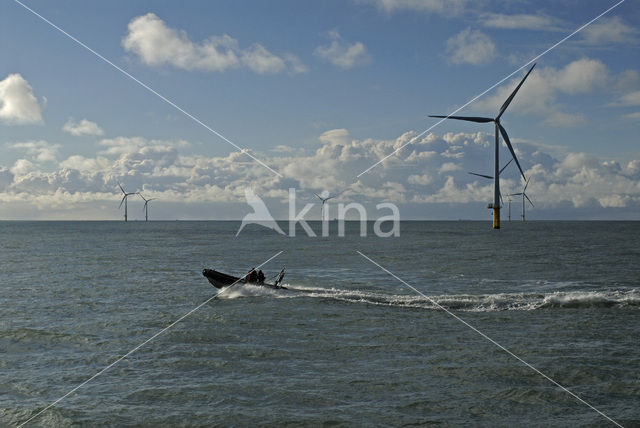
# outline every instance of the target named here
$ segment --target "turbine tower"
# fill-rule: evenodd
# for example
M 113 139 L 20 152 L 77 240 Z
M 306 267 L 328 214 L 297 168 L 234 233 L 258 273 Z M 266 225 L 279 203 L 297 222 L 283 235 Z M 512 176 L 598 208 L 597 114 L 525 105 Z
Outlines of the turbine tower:
M 148 221 L 148 203 L 151 201 L 156 199 L 157 198 L 152 198 L 148 199 L 144 198 L 141 193 L 137 193 L 145 202 L 143 208 L 144 213 L 145 211 L 145 221 Z
M 327 201 L 336 197 L 337 195 L 332 196 L 328 196 L 330 194 L 326 191 L 325 191 L 321 193 L 323 194 L 321 195 L 326 195 L 326 197 L 323 198 L 323 197 L 315 193 L 313 194 L 316 196 L 322 201 L 321 206 L 321 221 L 324 221 L 325 217 L 324 206 Z
M 489 179 L 493 179 L 495 177 L 487 175 L 471 172 L 469 172 L 469 174 L 474 175 L 485 178 Z M 499 171 L 498 175 L 499 177 L 506 167 L 514 160 L 512 158 L 503 168 Z M 500 196 L 500 200 L 502 205 L 503 205 L 503 201 L 501 193 Z
M 134 193 L 127 193 L 123 188 L 119 182 L 118 185 L 124 195 L 118 208 L 122 207 L 123 202 L 125 207 L 124 217 L 124 221 L 127 222 L 128 220 L 127 200 L 128 196 L 136 194 Z
M 523 191 L 518 193 L 514 193 L 507 196 L 515 196 L 522 195 L 522 220 L 524 223 L 525 219 L 525 198 L 528 200 L 532 207 L 534 207 L 533 203 L 532 202 L 526 194 L 525 192 L 527 187 L 530 179 L 526 181 Z
M 500 136 L 501 134 L 507 146 L 521 173 L 522 177 L 526 180 L 526 178 L 514 151 L 507 133 L 500 123 L 500 119 L 503 114 L 514 98 L 520 88 L 535 66 L 535 62 L 518 85 L 503 104 L 495 118 L 459 116 L 447 116 L 431 115 L 428 117 L 460 120 L 481 123 L 486 123 L 493 122 L 495 131 L 494 158 L 494 173 L 493 177 L 494 183 L 494 192 L 493 203 L 488 204 L 488 208 L 492 209 L 493 223 L 493 229 L 500 229 L 500 205 L 499 201 L 500 197 L 499 178 L 499 150 Z

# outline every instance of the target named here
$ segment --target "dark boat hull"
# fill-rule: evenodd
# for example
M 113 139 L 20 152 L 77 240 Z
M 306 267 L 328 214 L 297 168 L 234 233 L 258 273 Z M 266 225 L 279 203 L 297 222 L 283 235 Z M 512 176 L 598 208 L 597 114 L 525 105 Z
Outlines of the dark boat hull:
M 214 287 L 218 288 L 222 288 L 230 286 L 237 283 L 242 284 L 247 284 L 246 279 L 237 277 L 220 272 L 213 269 L 203 269 L 202 273 Z M 267 287 L 277 289 L 285 289 L 287 288 L 279 285 L 280 284 L 260 283 L 249 283 L 254 285 Z

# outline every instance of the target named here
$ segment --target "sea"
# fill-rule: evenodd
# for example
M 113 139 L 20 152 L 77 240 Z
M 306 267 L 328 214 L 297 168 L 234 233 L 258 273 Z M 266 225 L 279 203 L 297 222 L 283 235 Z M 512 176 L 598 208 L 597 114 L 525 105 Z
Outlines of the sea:
M 511 221 L 494 231 L 489 221 L 401 221 L 399 237 L 377 237 L 370 222 L 362 236 L 359 222 L 347 222 L 344 237 L 339 235 L 336 221 L 329 224 L 329 236 L 312 237 L 299 227 L 294 238 L 257 225 L 247 225 L 237 237 L 240 221 L 35 222 L 0 222 L 0 426 L 61 427 L 128 426 L 134 427 L 467 426 L 510 427 L 640 426 L 640 222 Z M 285 267 L 284 290 L 239 284 L 219 293 L 201 274 L 204 267 L 239 276 L 259 265 L 269 279 Z M 320 222 L 309 222 L 320 236 Z

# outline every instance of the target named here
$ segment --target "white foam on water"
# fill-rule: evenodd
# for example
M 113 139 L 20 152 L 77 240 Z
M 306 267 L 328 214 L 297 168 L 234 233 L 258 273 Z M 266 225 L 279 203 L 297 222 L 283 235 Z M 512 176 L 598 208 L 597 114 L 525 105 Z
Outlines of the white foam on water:
M 277 296 L 280 290 L 268 287 L 250 284 L 238 283 L 226 291 L 223 290 L 218 298 L 221 299 L 234 299 L 244 297 L 269 296 Z
M 279 294 L 277 290 L 273 290 L 276 297 L 299 297 L 330 299 L 344 302 L 412 308 L 433 309 L 439 309 L 438 305 L 451 310 L 482 312 L 513 310 L 530 310 L 560 308 L 626 307 L 640 307 L 640 289 L 605 291 L 581 291 L 534 293 L 504 293 L 475 295 L 471 294 L 443 295 L 435 295 L 427 297 L 413 294 L 400 295 L 356 290 L 302 286 L 290 287 L 289 293 Z

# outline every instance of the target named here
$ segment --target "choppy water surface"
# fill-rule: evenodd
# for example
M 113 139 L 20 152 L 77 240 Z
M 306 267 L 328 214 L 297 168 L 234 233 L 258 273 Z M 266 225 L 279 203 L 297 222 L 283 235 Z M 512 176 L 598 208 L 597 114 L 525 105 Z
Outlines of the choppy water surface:
M 288 290 L 275 291 L 252 286 L 238 286 L 207 304 L 39 416 L 29 426 L 138 426 L 359 425 L 606 426 L 610 422 L 448 314 L 444 309 L 468 322 L 624 426 L 640 426 L 640 222 L 512 222 L 495 232 L 487 222 L 403 222 L 399 238 L 376 238 L 370 226 L 368 237 L 359 237 L 359 224 L 348 224 L 346 237 L 309 238 L 301 229 L 295 238 L 281 236 L 253 225 L 234 238 L 239 222 L 0 222 L 0 424 L 15 427 L 216 293 L 200 273 L 204 266 L 240 275 L 280 251 L 284 252 L 263 269 L 269 277 L 286 265 Z M 420 291 L 421 296 L 356 253 L 362 252 Z

